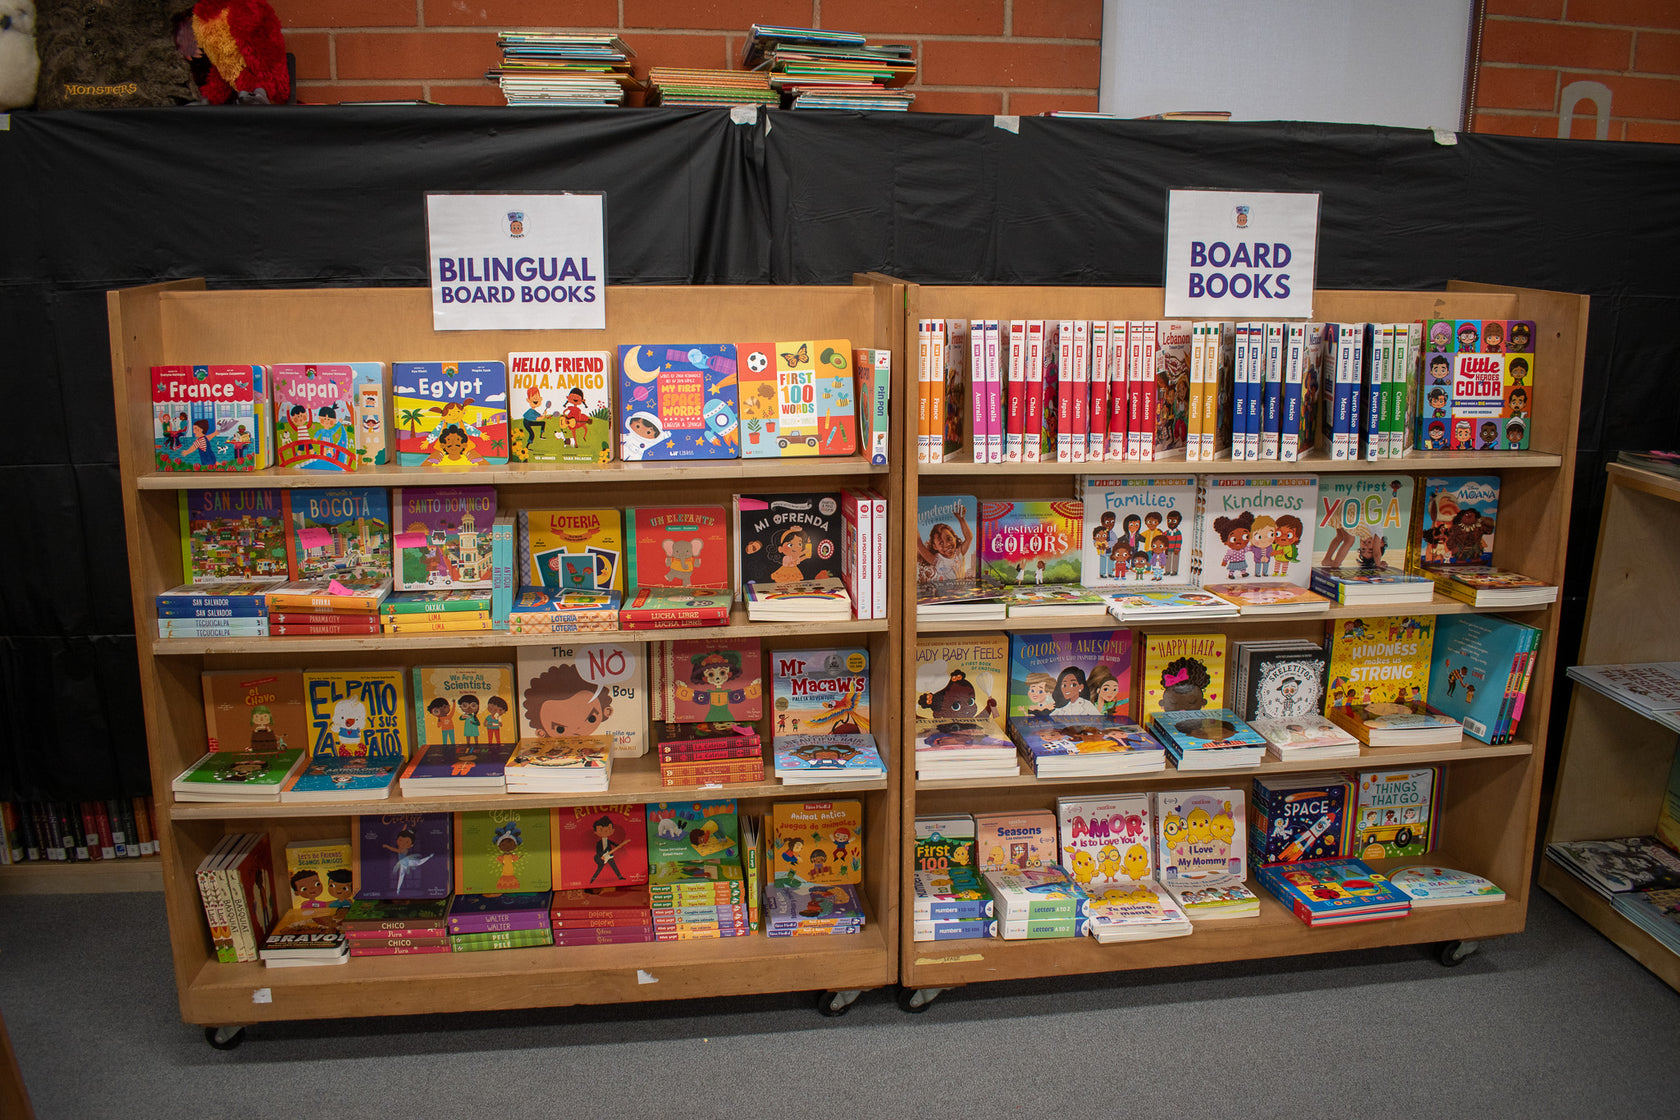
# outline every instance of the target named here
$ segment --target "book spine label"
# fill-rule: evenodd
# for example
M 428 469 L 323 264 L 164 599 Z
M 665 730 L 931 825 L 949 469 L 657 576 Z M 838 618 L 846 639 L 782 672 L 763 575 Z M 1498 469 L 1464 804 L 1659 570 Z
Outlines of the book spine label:
M 1129 324 L 1125 321 L 1116 320 L 1110 323 L 1110 344 L 1112 355 L 1112 365 L 1109 395 L 1109 433 L 1106 459 L 1114 461 L 1123 461 L 1128 458 L 1131 361 Z
M 1072 387 L 1071 398 L 1072 432 L 1070 437 L 1071 461 L 1077 463 L 1086 462 L 1090 429 L 1090 321 L 1079 320 L 1074 322 L 1074 340 L 1072 350 Z
M 1043 391 L 1045 322 L 1041 320 L 1027 321 L 1025 399 L 1022 444 L 1022 462 L 1032 463 L 1041 462 L 1043 423 Z
M 1142 344 L 1142 360 L 1139 367 L 1138 391 L 1140 406 L 1135 416 L 1139 439 L 1139 460 L 1152 461 L 1157 455 L 1168 451 L 1159 438 L 1158 411 L 1162 404 L 1159 391 L 1161 380 L 1159 366 L 1161 360 L 1159 331 L 1151 329 L 1155 325 L 1146 323 Z
M 1203 390 L 1207 377 L 1207 323 L 1196 322 L 1191 325 L 1190 387 L 1186 404 L 1187 432 L 1185 450 L 1187 461 L 1196 462 L 1202 459 L 1202 433 L 1205 422 L 1203 414 Z
M 929 408 L 929 447 L 928 462 L 939 463 L 943 461 L 945 446 L 945 423 L 946 349 L 947 345 L 946 326 L 944 320 L 931 320 Z
M 1381 424 L 1383 404 L 1380 324 L 1366 324 L 1364 328 L 1365 353 L 1361 377 L 1364 395 L 1363 444 L 1365 461 L 1375 461 L 1381 457 Z
M 1136 321 L 1129 324 L 1129 365 L 1127 420 L 1127 445 L 1126 460 L 1141 461 L 1143 444 L 1142 431 L 1143 397 L 1146 383 L 1152 385 L 1154 380 L 1152 351 L 1155 334 L 1155 323 Z
M 985 324 L 985 463 L 995 464 L 1003 462 L 1004 446 L 1002 368 L 1008 344 L 1006 329 L 998 320 L 987 320 Z
M 969 443 L 972 462 L 983 465 L 986 461 L 986 384 L 986 334 L 984 321 L 974 320 L 969 323 L 969 388 L 970 392 Z
M 1284 324 L 1269 321 L 1265 326 L 1265 363 L 1263 367 L 1260 455 L 1261 460 L 1277 460 L 1280 456 L 1281 412 L 1284 347 Z
M 1017 320 L 1009 323 L 1009 340 L 1007 378 L 1008 385 L 1005 454 L 1005 461 L 1014 463 L 1024 461 L 1024 432 L 1027 389 L 1026 384 L 1026 321 Z
M 924 463 L 929 461 L 930 441 L 930 406 L 931 384 L 932 327 L 930 320 L 920 320 L 918 332 L 918 356 L 917 373 L 918 395 L 917 422 L 918 437 L 917 442 L 917 460 Z
M 1090 346 L 1092 358 L 1089 377 L 1090 399 L 1088 413 L 1090 426 L 1087 443 L 1087 459 L 1092 462 L 1102 462 L 1106 460 L 1109 419 L 1109 396 L 1111 367 L 1110 324 L 1106 321 L 1092 321 Z
M 1293 463 L 1299 460 L 1303 430 L 1302 401 L 1303 366 L 1305 361 L 1306 329 L 1302 323 L 1290 323 L 1287 328 L 1280 434 L 1280 460 Z

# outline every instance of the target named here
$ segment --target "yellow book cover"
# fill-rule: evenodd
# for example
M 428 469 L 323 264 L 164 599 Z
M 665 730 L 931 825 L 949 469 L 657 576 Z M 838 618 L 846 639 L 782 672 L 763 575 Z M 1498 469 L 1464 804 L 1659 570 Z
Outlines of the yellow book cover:
M 399 764 L 409 756 L 413 739 L 408 717 L 406 671 L 400 667 L 351 670 L 304 670 L 304 681 L 311 757 L 365 758 L 370 766 Z
M 1137 680 L 1139 721 L 1145 724 L 1157 712 L 1225 708 L 1226 704 L 1227 639 L 1224 633 L 1164 634 L 1143 636 L 1138 644 L 1142 654 Z
M 480 665 L 420 665 L 413 668 L 414 719 L 418 745 L 488 744 L 513 743 L 518 741 L 518 722 L 514 710 L 516 690 L 512 664 Z
M 774 882 L 778 885 L 794 885 L 788 880 L 825 885 L 861 883 L 863 862 L 863 811 L 861 801 L 853 798 L 829 801 L 777 802 L 772 805 L 767 833 L 773 850 Z
M 357 886 L 350 839 L 300 840 L 288 843 L 285 850 L 286 868 L 291 895 L 289 910 L 332 907 L 347 907 L 355 894 Z
M 521 511 L 522 583 L 529 586 L 588 591 L 625 591 L 625 578 L 623 569 L 624 539 L 621 511 L 611 508 L 537 509 Z
M 1337 707 L 1393 703 L 1426 702 L 1429 690 L 1429 677 L 1435 617 L 1386 616 L 1329 620 L 1330 648 L 1325 707 L 1327 717 Z

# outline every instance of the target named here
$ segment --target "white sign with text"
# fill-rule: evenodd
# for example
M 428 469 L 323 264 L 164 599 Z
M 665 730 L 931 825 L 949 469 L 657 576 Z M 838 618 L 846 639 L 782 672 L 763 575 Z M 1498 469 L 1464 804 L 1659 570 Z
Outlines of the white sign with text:
M 1320 203 L 1320 194 L 1223 190 L 1171 190 L 1168 199 L 1165 313 L 1169 318 L 1237 319 L 1306 319 L 1312 316 Z
M 601 193 L 527 194 L 458 193 L 426 195 L 427 227 L 434 330 L 516 329 L 604 329 L 606 275 L 604 197 Z

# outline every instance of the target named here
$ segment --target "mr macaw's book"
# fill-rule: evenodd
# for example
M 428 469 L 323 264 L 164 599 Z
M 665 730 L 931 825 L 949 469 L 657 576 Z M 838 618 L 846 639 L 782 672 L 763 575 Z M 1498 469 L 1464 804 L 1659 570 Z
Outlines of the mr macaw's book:
M 613 354 L 605 351 L 566 351 L 558 352 L 515 352 L 508 355 L 510 439 L 508 459 L 516 462 L 602 464 L 613 460 Z
M 392 377 L 399 464 L 407 466 L 434 466 L 450 469 L 466 469 L 508 461 L 508 401 L 506 364 L 500 361 L 393 362 Z
M 285 492 L 273 489 L 193 489 L 180 492 L 179 504 L 182 544 L 183 576 L 185 583 L 200 583 L 212 580 L 287 576 Z
M 731 459 L 741 457 L 737 409 L 737 353 L 734 344 L 644 344 L 619 346 L 620 379 L 619 424 L 620 458 L 626 461 L 701 459 Z
M 284 491 L 284 500 L 290 511 L 285 541 L 291 579 L 354 578 L 384 578 L 392 576 L 392 533 L 389 491 L 382 487 L 359 487 L 327 490 L 300 489 Z
M 643 804 L 616 804 L 612 805 L 565 806 L 555 809 L 554 858 L 554 888 L 560 890 L 614 888 L 646 883 L 648 874 L 646 808 Z
M 767 654 L 772 677 L 773 715 L 772 734 L 821 735 L 868 734 L 871 730 L 869 661 L 867 650 L 861 647 L 776 650 Z
M 354 471 L 359 464 L 354 370 L 347 364 L 310 364 L 276 364 L 268 369 L 274 408 L 276 435 L 275 450 L 277 466 L 324 471 Z
M 268 444 L 268 407 L 264 367 L 244 365 L 170 365 L 151 367 L 154 461 L 157 469 L 167 471 L 251 471 L 266 465 L 264 458 Z
M 397 488 L 393 491 L 395 552 L 393 576 L 396 591 L 459 588 L 493 588 L 492 527 L 496 513 L 496 490 L 491 486 Z

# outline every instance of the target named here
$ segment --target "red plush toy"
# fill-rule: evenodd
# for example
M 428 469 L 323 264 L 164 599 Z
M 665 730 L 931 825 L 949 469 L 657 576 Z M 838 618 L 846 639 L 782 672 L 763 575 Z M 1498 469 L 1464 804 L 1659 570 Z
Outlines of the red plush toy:
M 290 99 L 290 83 L 285 48 L 278 18 L 267 0 L 201 0 L 192 7 L 190 20 L 182 20 L 177 28 L 177 42 L 183 56 L 196 61 L 192 71 L 202 97 L 211 104 L 240 103 L 284 103 Z

